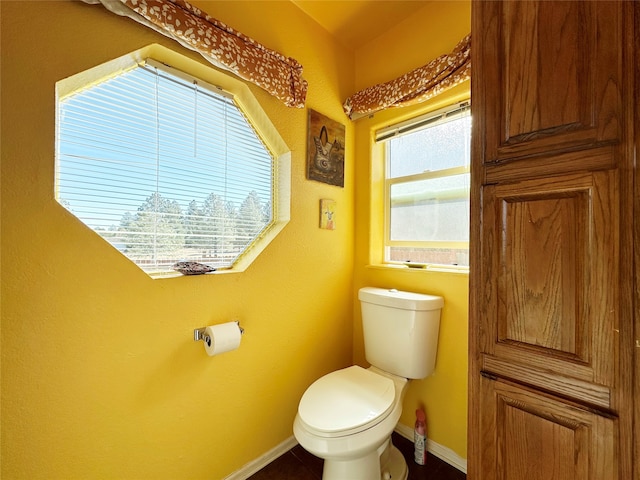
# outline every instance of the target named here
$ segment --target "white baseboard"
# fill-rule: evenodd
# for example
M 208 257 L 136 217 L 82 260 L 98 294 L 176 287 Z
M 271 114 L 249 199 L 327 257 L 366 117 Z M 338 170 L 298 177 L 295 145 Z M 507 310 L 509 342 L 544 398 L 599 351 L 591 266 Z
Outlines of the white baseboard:
M 427 451 L 457 469 L 466 474 L 467 470 L 467 460 L 459 456 L 459 455 L 449 448 L 439 444 L 433 440 L 427 439 Z M 394 430 L 399 434 L 412 442 L 414 441 L 414 429 L 399 423 Z
M 248 463 L 235 472 L 224 478 L 224 480 L 245 480 L 294 447 L 298 444 L 298 443 L 293 435 L 281 443 L 258 458 Z M 467 460 L 461 457 L 452 450 L 427 438 L 427 446 L 428 452 L 461 471 L 466 474 L 467 468 Z M 397 424 L 395 431 L 405 438 L 413 442 L 413 429 L 402 424 Z
M 293 435 L 281 443 L 258 458 L 248 463 L 235 472 L 224 478 L 224 480 L 245 480 L 288 451 L 298 444 Z

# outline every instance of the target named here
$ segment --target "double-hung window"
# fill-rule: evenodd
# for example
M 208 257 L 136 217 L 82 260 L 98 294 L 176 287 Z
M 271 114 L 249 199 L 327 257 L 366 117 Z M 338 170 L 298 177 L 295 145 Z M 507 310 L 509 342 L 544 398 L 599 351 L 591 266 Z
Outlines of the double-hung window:
M 447 266 L 453 268 L 464 268 L 469 266 L 469 238 L 470 216 L 469 194 L 470 184 L 470 143 L 471 121 L 469 102 L 463 102 L 430 114 L 380 130 L 376 134 L 376 141 L 385 143 L 385 225 L 384 260 L 388 263 L 397 263 L 424 268 Z

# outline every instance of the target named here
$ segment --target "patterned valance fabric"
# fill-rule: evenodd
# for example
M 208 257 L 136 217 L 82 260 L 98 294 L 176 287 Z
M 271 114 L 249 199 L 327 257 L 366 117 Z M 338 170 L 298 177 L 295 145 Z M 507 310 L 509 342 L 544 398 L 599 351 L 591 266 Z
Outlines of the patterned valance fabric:
M 413 105 L 427 100 L 469 79 L 471 70 L 470 52 L 471 44 L 471 33 L 461 40 L 450 54 L 441 55 L 427 64 L 412 71 L 394 80 L 367 88 L 358 92 L 346 100 L 343 106 L 345 113 L 352 119 L 361 117 L 389 107 L 397 107 Z
M 295 59 L 286 57 L 268 48 L 208 15 L 184 0 L 82 0 L 86 3 L 94 4 L 101 3 L 109 10 L 119 15 L 126 16 L 175 40 L 187 48 L 198 52 L 211 63 L 261 87 L 290 107 L 304 108 L 308 83 L 302 78 L 302 67 Z

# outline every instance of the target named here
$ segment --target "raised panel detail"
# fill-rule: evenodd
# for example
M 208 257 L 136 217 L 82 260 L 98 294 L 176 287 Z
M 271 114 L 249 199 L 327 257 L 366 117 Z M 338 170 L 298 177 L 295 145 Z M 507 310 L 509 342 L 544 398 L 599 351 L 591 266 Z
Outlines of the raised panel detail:
M 581 266 L 584 262 L 584 245 L 589 243 L 584 219 L 588 218 L 589 200 L 589 189 L 566 192 L 539 192 L 533 195 L 502 198 L 501 211 L 501 249 L 503 253 L 503 272 L 500 288 L 505 297 L 499 310 L 498 342 L 517 342 L 569 354 L 585 361 L 584 336 L 580 330 L 580 323 L 576 318 L 582 316 L 579 293 L 583 292 L 584 276 Z
M 599 415 L 590 411 L 506 382 L 483 378 L 481 382 L 482 398 L 482 421 L 484 431 L 494 433 L 484 436 L 479 478 L 486 480 L 533 480 L 566 479 L 599 480 L 616 478 L 617 465 L 613 462 L 617 424 L 617 419 Z
M 621 140 L 623 117 L 621 94 L 623 62 L 621 50 L 608 47 L 622 44 L 622 7 L 620 3 L 596 2 L 554 1 L 550 2 L 492 2 L 482 10 L 482 41 L 484 48 L 472 58 L 474 66 L 482 63 L 480 74 L 485 82 L 474 93 L 474 107 L 483 112 L 484 118 L 496 120 L 482 125 L 485 148 L 484 164 L 503 163 L 516 159 L 617 143 Z
M 504 65 L 506 120 L 506 142 L 511 143 L 523 140 L 534 132 L 542 133 L 556 129 L 570 130 L 580 128 L 592 128 L 590 105 L 582 103 L 581 99 L 587 98 L 592 79 L 587 70 L 580 53 L 586 40 L 584 32 L 592 29 L 582 30 L 582 26 L 593 19 L 585 18 L 584 11 L 579 2 L 506 2 L 504 6 L 504 19 L 511 28 L 505 34 L 510 36 L 504 40 L 509 42 L 510 47 L 505 54 L 506 61 Z M 565 47 L 558 49 L 558 41 Z M 512 36 L 517 31 L 517 37 Z
M 618 198 L 615 171 L 601 171 L 519 181 L 503 185 L 490 185 L 483 187 L 482 255 L 486 260 L 482 265 L 486 299 L 481 332 L 481 352 L 493 359 L 487 366 L 512 364 L 529 367 L 531 374 L 523 376 L 522 380 L 539 388 L 610 409 L 610 389 L 615 386 L 615 359 L 618 346 L 616 332 L 618 328 L 616 277 L 618 270 L 618 252 L 614 238 L 620 226 L 616 209 Z M 576 391 L 571 393 L 571 379 L 575 380 Z M 584 382 L 596 384 L 597 388 L 591 389 Z

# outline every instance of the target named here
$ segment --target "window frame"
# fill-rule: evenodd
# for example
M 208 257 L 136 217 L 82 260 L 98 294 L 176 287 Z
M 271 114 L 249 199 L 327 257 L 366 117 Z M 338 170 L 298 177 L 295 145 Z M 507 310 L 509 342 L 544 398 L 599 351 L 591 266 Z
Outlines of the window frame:
M 157 44 L 153 44 L 119 58 L 94 67 L 62 80 L 56 83 L 56 115 L 58 115 L 58 102 L 74 93 L 106 80 L 119 73 L 144 64 L 147 58 L 150 62 L 170 71 L 172 75 L 198 79 L 199 83 L 217 92 L 221 91 L 232 96 L 236 107 L 245 118 L 270 154 L 273 160 L 271 180 L 272 186 L 271 208 L 272 214 L 271 223 L 251 242 L 247 244 L 229 268 L 218 270 L 214 273 L 234 273 L 244 271 L 282 230 L 288 222 L 290 217 L 291 152 L 246 84 L 240 80 Z M 148 272 L 136 264 L 140 269 L 152 278 L 168 278 L 182 275 L 172 270 L 165 270 L 157 272 Z M 58 129 L 61 121 L 56 118 L 56 145 L 58 142 Z M 108 243 L 108 240 L 93 228 L 86 226 Z M 134 262 L 130 258 L 123 254 L 124 259 Z M 57 164 L 54 174 L 58 174 Z M 54 185 L 57 190 L 57 177 Z M 58 200 L 58 191 L 54 196 Z M 56 147 L 56 163 L 58 156 Z
M 391 240 L 391 211 L 392 207 L 391 190 L 393 186 L 426 180 L 442 178 L 464 174 L 471 174 L 470 162 L 465 166 L 461 166 L 390 178 L 389 147 L 388 141 L 399 136 L 411 133 L 449 121 L 471 115 L 470 111 L 471 99 L 466 99 L 416 117 L 381 129 L 375 132 L 375 143 L 382 143 L 383 171 L 383 227 L 382 258 L 384 264 L 398 266 L 406 266 L 411 268 L 432 270 L 449 271 L 468 273 L 470 266 L 462 265 L 389 260 L 389 250 L 393 247 L 444 248 L 469 249 L 469 242 L 416 240 Z

